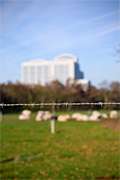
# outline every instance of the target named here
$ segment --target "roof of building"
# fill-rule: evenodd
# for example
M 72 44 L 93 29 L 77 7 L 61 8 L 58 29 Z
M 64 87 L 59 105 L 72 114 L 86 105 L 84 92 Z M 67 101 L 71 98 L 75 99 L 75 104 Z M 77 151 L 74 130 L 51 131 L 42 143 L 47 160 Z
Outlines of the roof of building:
M 77 57 L 71 54 L 67 53 L 63 54 L 62 54 L 55 57 L 54 60 L 58 61 L 62 61 L 71 60 L 75 62 L 77 62 Z
M 62 55 L 56 56 L 53 60 L 39 59 L 34 59 L 27 61 L 21 64 L 24 65 L 35 65 L 48 64 L 52 62 L 61 62 L 59 61 L 64 62 L 69 62 L 67 61 L 76 62 L 78 61 L 77 57 L 71 54 L 67 53 L 63 54 L 60 54 Z
M 23 63 L 21 64 L 23 65 L 33 65 L 44 64 L 48 64 L 50 61 L 43 59 L 35 59 L 27 61 Z

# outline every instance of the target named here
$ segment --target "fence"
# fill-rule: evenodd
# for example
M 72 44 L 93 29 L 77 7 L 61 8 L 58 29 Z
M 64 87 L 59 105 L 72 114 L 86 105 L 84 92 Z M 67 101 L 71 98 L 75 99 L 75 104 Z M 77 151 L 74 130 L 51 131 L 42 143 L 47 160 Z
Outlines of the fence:
M 83 107 L 87 107 L 83 109 L 88 110 L 92 110 L 94 106 L 96 110 L 97 109 L 101 109 L 100 110 L 107 106 L 107 110 L 112 109 L 113 109 L 114 105 L 115 106 L 119 107 L 116 109 L 120 110 L 120 102 L 80 102 L 76 103 L 64 102 L 60 103 L 56 102 L 50 102 L 52 103 L 46 102 L 47 103 L 40 102 L 42 103 L 32 103 L 26 104 L 28 103 L 11 104 L 7 104 L 1 103 L 0 106 L 0 121 L 3 117 L 3 114 L 7 112 L 12 112 L 16 111 L 16 110 L 20 111 L 24 109 L 24 108 L 28 108 L 29 110 L 29 108 L 34 111 L 41 110 L 49 110 L 53 112 L 54 111 L 59 111 L 63 110 L 64 111 L 69 110 L 67 111 L 71 110 L 73 111 L 76 110 L 74 111 L 78 110 L 77 111 L 83 108 Z M 8 110 L 9 108 L 9 111 Z

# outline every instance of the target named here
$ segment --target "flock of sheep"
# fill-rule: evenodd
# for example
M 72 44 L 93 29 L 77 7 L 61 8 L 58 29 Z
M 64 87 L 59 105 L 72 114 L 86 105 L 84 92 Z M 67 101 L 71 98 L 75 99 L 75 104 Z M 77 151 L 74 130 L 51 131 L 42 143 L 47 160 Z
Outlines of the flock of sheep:
M 58 115 L 57 120 L 60 122 L 65 122 L 70 120 L 83 121 L 100 121 L 102 119 L 106 119 L 108 118 L 115 119 L 119 118 L 119 115 L 117 111 L 113 110 L 111 111 L 107 114 L 108 113 L 101 113 L 98 111 L 94 111 L 89 115 L 84 114 L 80 113 L 73 113 L 72 115 L 66 114 L 64 114 Z M 47 111 L 38 111 L 38 112 L 35 119 L 37 122 L 46 121 L 52 119 L 53 114 L 51 112 Z M 29 110 L 23 110 L 19 116 L 19 120 L 29 120 L 31 115 L 31 111 Z

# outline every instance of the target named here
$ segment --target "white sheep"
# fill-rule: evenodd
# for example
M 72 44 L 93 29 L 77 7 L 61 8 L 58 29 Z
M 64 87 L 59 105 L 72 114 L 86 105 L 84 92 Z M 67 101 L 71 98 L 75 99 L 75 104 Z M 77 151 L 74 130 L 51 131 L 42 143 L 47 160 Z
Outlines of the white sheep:
M 92 121 L 99 121 L 101 117 L 101 113 L 97 111 L 93 111 L 91 115 L 90 117 L 89 115 L 89 120 Z
M 43 120 L 44 112 L 45 111 L 38 111 L 37 115 L 35 120 L 38 121 L 42 121 Z
M 44 121 L 49 120 L 50 120 L 52 115 L 49 111 L 45 111 L 43 116 L 43 120 L 46 120 Z
M 82 117 L 83 115 L 79 113 L 75 113 L 70 117 L 73 119 L 77 121 L 81 121 L 82 119 Z
M 90 121 L 98 121 L 99 120 L 98 117 L 99 116 L 91 115 L 89 118 Z
M 107 119 L 108 117 L 109 116 L 105 113 L 101 113 L 101 117 L 104 119 Z
M 38 111 L 36 118 L 36 121 L 45 121 L 50 119 L 52 115 L 49 111 Z
M 72 115 L 72 119 L 75 119 L 77 121 L 87 121 L 89 119 L 87 115 L 79 113 L 76 113 Z
M 88 121 L 89 119 L 90 118 L 86 115 L 82 115 L 82 121 Z
M 65 122 L 69 120 L 70 119 L 70 115 L 66 115 L 68 114 L 64 115 L 59 115 L 58 117 L 58 121 L 63 122 Z
M 97 116 L 97 117 L 101 116 L 101 113 L 97 111 L 93 111 L 92 114 L 93 115 Z
M 29 120 L 30 119 L 31 111 L 29 110 L 23 110 L 21 114 L 19 116 L 19 120 Z
M 31 111 L 29 110 L 24 110 L 23 109 L 22 114 L 26 115 L 30 115 L 31 113 Z
M 113 118 L 117 119 L 118 117 L 118 112 L 114 110 L 110 111 L 110 114 L 109 115 L 112 120 L 112 118 L 115 119 Z

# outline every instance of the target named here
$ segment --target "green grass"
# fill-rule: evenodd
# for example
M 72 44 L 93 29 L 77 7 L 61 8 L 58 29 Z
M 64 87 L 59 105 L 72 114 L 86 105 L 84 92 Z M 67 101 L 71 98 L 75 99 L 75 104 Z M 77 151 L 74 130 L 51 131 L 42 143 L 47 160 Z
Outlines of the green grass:
M 117 180 L 120 175 L 119 171 L 120 169 L 120 134 L 110 129 L 104 128 L 102 127 L 101 123 L 89 122 L 56 122 L 56 134 L 54 135 L 50 134 L 49 127 L 50 126 L 49 122 L 35 122 L 34 119 L 35 114 L 30 121 L 18 121 L 18 115 L 10 115 L 5 115 L 3 120 L 0 124 L 1 143 L 0 154 L 0 176 L 2 180 L 7 180 L 11 179 L 14 180 L 21 179 L 25 180 L 29 179 L 36 180 L 45 180 L 49 179 L 54 180 L 60 180 L 64 179 L 69 180 L 85 180 L 93 180 L 99 177 L 108 177 L 112 179 L 112 177 L 116 177 Z M 10 158 L 14 159 L 10 161 L 6 161 Z

